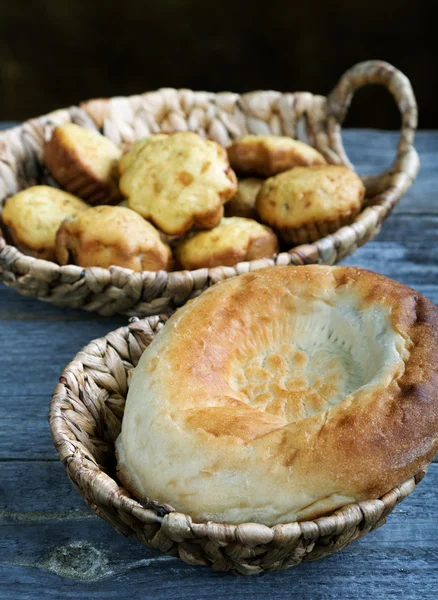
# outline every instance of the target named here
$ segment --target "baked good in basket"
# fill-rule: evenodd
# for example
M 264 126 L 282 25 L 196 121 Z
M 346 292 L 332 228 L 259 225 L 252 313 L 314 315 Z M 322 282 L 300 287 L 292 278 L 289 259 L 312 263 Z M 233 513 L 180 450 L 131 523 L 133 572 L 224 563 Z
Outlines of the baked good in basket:
M 132 144 L 119 161 L 118 166 L 118 171 L 121 176 L 129 166 L 131 166 L 138 157 L 145 146 L 150 143 L 167 137 L 167 134 L 156 134 L 149 137 L 138 140 Z
M 238 187 L 236 193 L 225 205 L 224 209 L 226 217 L 242 217 L 254 219 L 257 219 L 257 213 L 255 207 L 257 195 L 262 185 L 264 180 L 259 178 L 245 178 L 238 181 Z
M 184 269 L 196 269 L 223 265 L 230 266 L 242 261 L 255 260 L 262 258 L 272 258 L 278 251 L 278 239 L 271 229 L 253 220 L 239 217 L 224 217 L 216 228 L 206 231 L 196 232 L 176 242 L 174 253 L 178 262 Z
M 307 92 L 285 92 L 261 90 L 242 94 L 201 92 L 184 89 L 162 89 L 132 96 L 93 100 L 29 120 L 18 127 L 0 133 L 0 210 L 10 196 L 27 186 L 53 181 L 44 168 L 43 146 L 47 131 L 70 122 L 101 132 L 123 150 L 154 132 L 165 133 L 186 129 L 210 138 L 227 147 L 246 134 L 279 134 L 296 138 L 304 125 L 308 142 L 331 163 L 351 166 L 342 142 L 342 125 L 355 92 L 364 86 L 375 84 L 381 85 L 389 91 L 401 115 L 400 137 L 394 161 L 388 168 L 364 179 L 369 200 L 351 224 L 314 243 L 296 247 L 292 243 L 273 258 L 227 267 L 216 267 L 192 273 L 185 271 L 164 273 L 145 271 L 133 280 L 126 271 L 122 277 L 119 269 L 98 270 L 71 265 L 61 266 L 39 262 L 23 253 L 0 234 L 0 280 L 20 293 L 63 306 L 79 307 L 106 315 L 121 313 L 142 316 L 173 310 L 217 281 L 268 265 L 335 264 L 374 238 L 393 208 L 410 187 L 418 172 L 419 158 L 413 143 L 417 124 L 417 104 L 408 78 L 393 66 L 382 61 L 368 61 L 356 65 L 344 73 L 327 97 Z M 376 165 L 383 158 L 376 149 Z
M 2 213 L 2 220 L 15 245 L 26 254 L 48 260 L 55 260 L 55 238 L 58 228 L 63 220 L 68 217 L 73 217 L 89 208 L 89 205 L 71 194 L 53 187 L 42 185 L 30 187 L 16 194 L 8 199 Z
M 169 246 L 163 242 L 158 231 L 138 214 L 128 208 L 117 206 L 98 206 L 89 209 L 76 217 L 64 220 L 56 235 L 56 256 L 61 265 L 72 263 L 83 267 L 94 266 L 105 268 L 116 265 L 137 271 L 148 270 L 152 271 L 165 270 L 171 266 L 172 255 Z
M 270 268 L 246 274 L 214 286 L 174 314 L 143 354 L 130 382 L 122 427 L 116 446 L 121 480 L 137 499 L 150 499 L 190 516 L 195 522 L 256 523 L 271 525 L 312 519 L 326 515 L 347 504 L 379 497 L 421 471 L 432 459 L 438 447 L 438 307 L 412 289 L 374 273 L 349 267 L 302 266 Z
M 351 222 L 360 211 L 365 193 L 365 188 L 361 180 L 355 172 L 343 166 L 324 165 L 309 167 L 297 167 L 268 179 L 264 183 L 256 199 L 256 208 L 261 220 L 275 229 L 285 241 L 297 244 L 303 244 L 315 241 L 337 230 L 342 226 Z
M 286 136 L 266 135 L 246 135 L 231 144 L 227 150 L 231 165 L 238 175 L 260 177 L 269 177 L 287 170 L 296 166 L 307 166 L 325 164 L 326 160 L 322 154 L 309 145 Z
M 66 123 L 55 128 L 49 140 L 44 145 L 44 162 L 56 180 L 68 191 L 80 197 L 93 205 L 102 204 L 116 204 L 122 199 L 118 186 L 118 162 L 122 154 L 121 149 L 113 142 L 96 131 L 89 130 L 72 123 Z
M 144 145 L 138 152 L 135 158 L 124 171 L 120 180 L 120 190 L 128 198 L 129 206 L 145 218 L 150 220 L 163 232 L 170 235 L 180 235 L 193 227 L 201 229 L 210 229 L 218 224 L 223 215 L 223 204 L 234 195 L 237 187 L 236 176 L 230 167 L 225 149 L 214 141 L 207 140 L 192 132 L 180 132 Z

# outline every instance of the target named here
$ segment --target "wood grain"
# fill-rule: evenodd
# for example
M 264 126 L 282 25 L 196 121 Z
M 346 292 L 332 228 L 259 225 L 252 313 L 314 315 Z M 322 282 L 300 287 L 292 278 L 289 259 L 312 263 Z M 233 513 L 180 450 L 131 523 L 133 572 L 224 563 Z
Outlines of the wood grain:
M 421 598 L 434 599 L 438 585 L 437 558 L 438 515 L 435 509 L 438 465 L 432 465 L 427 476 L 410 497 L 395 509 L 385 526 L 360 540 L 342 552 L 321 562 L 304 564 L 296 569 L 253 579 L 237 579 L 228 575 L 217 575 L 206 569 L 187 566 L 177 559 L 163 556 L 115 533 L 109 525 L 89 513 L 67 479 L 60 463 L 19 462 L 1 465 L 10 491 L 1 501 L 0 577 L 3 582 L 3 597 L 22 600 L 35 597 L 35 585 L 44 588 L 44 597 L 68 599 L 85 595 L 87 600 L 120 598 L 129 584 L 129 598 L 218 598 L 232 594 L 247 597 L 289 599 L 294 585 L 299 599 L 378 598 L 419 598 L 417 591 L 421 586 Z
M 319 563 L 307 563 L 296 569 L 253 579 L 238 579 L 185 565 L 177 559 L 165 557 L 115 533 L 109 525 L 92 515 L 70 483 L 52 445 L 47 420 L 48 401 L 63 367 L 87 342 L 127 323 L 125 318 L 100 318 L 86 312 L 59 308 L 18 294 L 0 285 L 0 309 L 2 365 L 0 374 L 0 598 L 15 600 L 65 600 L 81 598 L 88 600 L 110 600 L 127 596 L 134 599 L 154 598 L 174 600 L 183 598 L 213 600 L 233 595 L 243 598 L 341 600 L 376 598 L 432 599 L 438 596 L 438 515 L 436 508 L 438 477 L 438 464 L 432 465 L 427 476 L 414 493 L 393 512 L 387 525 L 357 542 L 344 551 Z M 416 141 L 423 165 L 418 180 L 385 223 L 377 240 L 365 246 L 343 262 L 377 271 L 414 287 L 438 304 L 438 172 L 438 132 L 420 132 Z M 368 131 L 346 131 L 344 142 L 350 157 L 361 173 L 376 172 L 390 162 L 395 150 L 397 134 Z

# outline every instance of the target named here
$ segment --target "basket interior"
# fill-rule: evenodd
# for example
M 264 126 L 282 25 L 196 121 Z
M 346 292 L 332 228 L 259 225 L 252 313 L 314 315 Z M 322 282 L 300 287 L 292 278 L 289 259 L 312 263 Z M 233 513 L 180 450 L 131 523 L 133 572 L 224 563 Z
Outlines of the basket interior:
M 53 187 L 61 187 L 43 164 L 43 142 L 50 138 L 55 127 L 61 124 L 72 122 L 90 130 L 99 132 L 118 144 L 129 146 L 132 142 L 158 132 L 172 133 L 179 131 L 190 130 L 227 146 L 234 140 L 248 133 L 286 135 L 315 147 L 324 154 L 329 163 L 347 164 L 327 143 L 327 137 L 323 134 L 326 127 L 326 98 L 308 93 L 284 94 L 277 92 L 265 92 L 249 93 L 242 96 L 230 93 L 218 94 L 166 89 L 126 98 L 114 98 L 107 101 L 99 100 L 86 102 L 80 106 L 54 112 L 42 117 L 31 120 L 0 135 L 0 201 L 0 212 L 8 197 L 22 190 L 35 185 L 49 185 Z M 17 142 L 22 145 L 21 152 L 15 153 Z M 105 116 L 100 114 L 103 109 Z M 323 139 L 323 144 L 317 142 Z
M 416 126 L 416 104 L 410 84 L 406 77 L 390 65 L 381 61 L 368 61 L 357 65 L 345 73 L 327 98 L 305 92 L 285 93 L 273 91 L 258 91 L 245 94 L 198 92 L 166 88 L 136 96 L 93 100 L 34 119 L 0 134 L 0 213 L 6 199 L 21 190 L 36 184 L 58 186 L 42 163 L 44 141 L 49 138 L 54 127 L 69 122 L 100 132 L 117 144 L 128 145 L 137 140 L 158 132 L 192 131 L 215 140 L 226 147 L 234 140 L 246 134 L 267 134 L 284 135 L 305 141 L 320 152 L 330 164 L 342 164 L 352 167 L 342 145 L 341 126 L 354 92 L 365 84 L 376 83 L 383 85 L 392 93 L 402 115 L 402 124 L 396 159 L 388 170 L 376 175 L 363 178 L 367 193 L 363 208 L 351 224 L 341 227 L 335 232 L 312 243 L 283 248 L 274 258 L 240 262 L 231 267 L 223 266 L 186 271 L 144 271 L 137 273 L 125 268 L 113 266 L 108 269 L 70 265 L 60 266 L 52 262 L 25 255 L 0 234 L 0 280 L 28 296 L 34 296 L 57 305 L 78 308 L 109 316 L 118 313 L 140 316 L 153 315 L 174 309 L 216 282 L 267 266 L 315 264 L 335 264 L 375 237 L 379 233 L 381 224 L 412 183 L 418 170 L 418 156 L 412 145 Z

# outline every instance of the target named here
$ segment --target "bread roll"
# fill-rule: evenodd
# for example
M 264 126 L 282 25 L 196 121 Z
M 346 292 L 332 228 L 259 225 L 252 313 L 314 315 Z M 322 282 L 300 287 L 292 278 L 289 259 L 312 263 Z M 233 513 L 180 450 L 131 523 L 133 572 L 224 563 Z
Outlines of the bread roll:
M 68 217 L 74 217 L 91 207 L 80 199 L 60 189 L 43 185 L 30 187 L 14 195 L 7 200 L 2 213 L 2 219 L 15 245 L 24 253 L 39 258 L 53 261 L 56 259 L 55 252 L 55 240 L 57 231 L 61 223 Z
M 59 228 L 56 237 L 56 254 L 58 261 L 61 265 L 71 263 L 86 267 L 96 266 L 104 268 L 108 268 L 113 265 L 128 268 L 138 272 L 145 270 L 155 271 L 170 269 L 172 261 L 172 256 L 170 248 L 161 238 L 160 233 L 148 222 L 135 212 L 127 208 L 119 206 L 99 206 L 90 208 L 76 218 L 66 219 Z
M 257 195 L 262 187 L 264 180 L 257 178 L 247 178 L 239 180 L 236 194 L 225 205 L 225 217 L 242 217 L 246 218 L 257 219 L 258 217 L 255 207 Z
M 121 481 L 135 496 L 169 504 L 197 521 L 258 522 L 269 525 L 321 517 L 348 503 L 379 497 L 422 470 L 438 450 L 438 307 L 417 292 L 401 284 L 365 270 L 346 267 L 302 266 L 267 268 L 218 283 L 182 308 L 171 318 L 143 354 L 130 382 L 121 433 L 116 443 Z
M 95 131 L 89 130 L 72 123 L 66 123 L 55 128 L 51 138 L 46 143 L 44 149 L 44 162 L 56 180 L 68 191 L 78 196 L 93 205 L 108 204 L 116 204 L 122 200 L 118 185 L 118 162 L 122 155 L 121 149 L 109 139 Z
M 218 224 L 223 215 L 223 204 L 235 194 L 237 187 L 237 179 L 230 167 L 225 149 L 214 141 L 207 140 L 192 132 L 181 132 L 159 138 L 151 138 L 154 142 L 138 143 L 132 151 L 133 156 L 128 155 L 122 160 L 120 188 L 129 201 L 129 207 L 151 221 L 163 232 L 169 235 L 179 235 L 188 231 L 193 227 L 201 229 L 211 229 Z
M 297 166 L 305 166 L 326 164 L 326 160 L 319 152 L 309 145 L 286 136 L 266 135 L 246 135 L 229 146 L 227 150 L 231 166 L 239 176 L 270 177 Z
M 350 223 L 360 211 L 365 193 L 365 187 L 358 175 L 346 166 L 329 165 L 309 167 L 297 167 L 268 179 L 264 182 L 256 198 L 256 209 L 261 220 L 275 229 L 283 240 L 289 243 L 298 244 L 310 243 L 334 232 L 344 225 Z
M 224 218 L 214 229 L 207 231 L 193 232 L 175 242 L 175 257 L 183 268 L 191 270 L 205 267 L 209 268 L 217 266 L 231 266 L 243 261 L 249 261 L 264 258 L 272 258 L 279 249 L 277 238 L 271 229 L 253 220 L 239 217 Z

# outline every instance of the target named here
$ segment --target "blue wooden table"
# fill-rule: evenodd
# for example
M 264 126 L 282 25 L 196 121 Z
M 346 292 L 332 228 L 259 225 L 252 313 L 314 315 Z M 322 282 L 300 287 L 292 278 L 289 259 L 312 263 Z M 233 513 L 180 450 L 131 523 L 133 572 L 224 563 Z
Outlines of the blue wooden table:
M 288 571 L 252 578 L 238 578 L 188 566 L 177 559 L 161 555 L 117 534 L 108 524 L 91 514 L 68 480 L 53 448 L 47 423 L 48 401 L 62 368 L 88 341 L 126 323 L 125 318 L 104 318 L 83 312 L 56 308 L 0 286 L 1 349 L 0 392 L 0 599 L 27 600 L 112 599 L 218 599 L 223 597 L 310 600 L 375 598 L 438 599 L 438 464 L 432 464 L 426 477 L 413 494 L 392 513 L 387 524 L 339 553 L 320 562 L 304 564 Z M 423 165 L 417 181 L 384 224 L 378 239 L 362 248 L 343 263 L 369 268 L 413 286 L 438 304 L 438 132 L 419 132 L 416 145 Z M 345 145 L 360 173 L 372 173 L 389 164 L 394 153 L 397 135 L 387 132 L 351 130 L 345 134 Z

